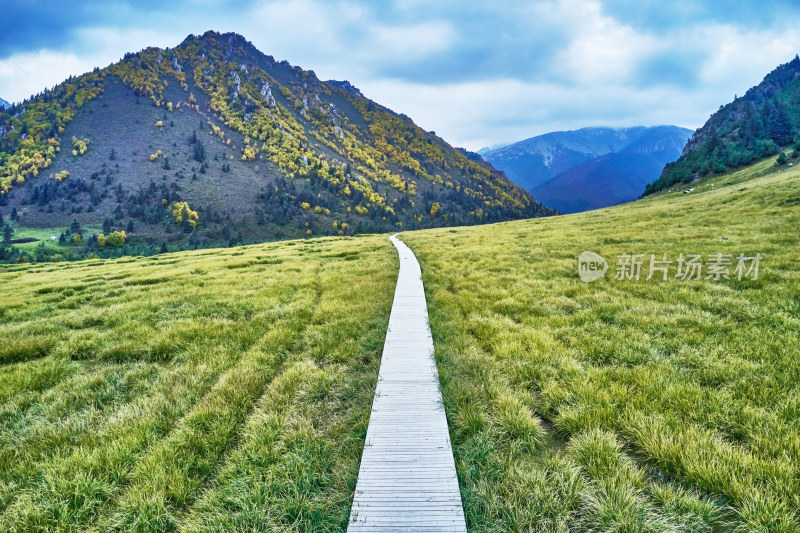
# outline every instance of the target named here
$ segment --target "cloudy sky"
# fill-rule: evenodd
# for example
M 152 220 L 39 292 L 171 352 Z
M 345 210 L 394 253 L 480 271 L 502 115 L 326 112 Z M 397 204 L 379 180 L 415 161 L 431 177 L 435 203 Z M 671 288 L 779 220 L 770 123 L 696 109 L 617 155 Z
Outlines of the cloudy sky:
M 351 1 L 295 0 L 233 0 L 229 1 L 97 0 L 74 2 L 67 0 L 4 0 L 0 6 L 0 97 L 15 102 L 69 77 L 118 60 L 126 52 L 150 46 L 176 46 L 188 33 L 200 34 L 209 29 L 239 32 L 265 53 L 315 71 L 321 79 L 348 79 L 372 99 L 410 116 L 425 129 L 435 131 L 451 143 L 473 149 L 493 144 L 514 141 L 551 131 L 601 125 L 616 126 L 674 124 L 696 129 L 721 105 L 759 82 L 767 72 L 800 52 L 800 8 L 795 0 L 671 0 L 538 0 L 493 2 L 461 0 Z

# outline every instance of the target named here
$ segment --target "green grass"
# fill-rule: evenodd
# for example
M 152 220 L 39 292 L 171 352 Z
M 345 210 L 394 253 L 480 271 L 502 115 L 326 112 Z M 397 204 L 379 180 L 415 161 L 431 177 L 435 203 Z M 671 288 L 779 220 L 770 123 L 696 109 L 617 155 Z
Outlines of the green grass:
M 396 254 L 384 236 L 310 241 L 137 258 L 9 268 L 0 272 L 3 305 L 0 311 L 0 470 L 0 530 L 135 531 L 303 530 L 340 531 L 346 526 L 397 272 Z
M 570 216 L 401 234 L 422 262 L 432 328 L 469 531 L 800 531 L 800 306 L 799 299 L 800 168 L 777 171 L 767 160 L 749 169 L 695 184 L 695 192 L 664 194 L 628 205 Z M 0 531 L 343 531 L 346 527 L 397 273 L 398 257 L 384 235 L 299 241 L 102 261 L 0 267 Z M 764 255 L 758 281 L 618 281 L 613 278 L 617 254 L 762 253 Z M 577 278 L 577 257 L 584 249 L 599 253 L 611 263 L 607 278 L 586 285 Z
M 59 254 L 67 253 L 71 248 L 71 244 L 64 245 L 60 245 L 58 239 L 61 233 L 68 228 L 62 227 L 42 228 L 30 227 L 9 221 L 5 221 L 14 228 L 12 239 L 34 238 L 39 240 L 34 242 L 13 244 L 13 246 L 22 251 L 33 253 L 42 245 L 49 250 Z M 83 234 L 87 239 L 94 234 L 99 234 L 103 232 L 101 225 L 91 225 L 82 227 Z M 52 235 L 56 237 L 55 241 L 51 240 Z
M 470 531 L 800 531 L 800 282 L 798 230 L 800 223 L 800 169 L 775 172 L 770 160 L 733 174 L 699 182 L 691 194 L 673 193 L 615 208 L 569 216 L 468 228 L 401 233 L 421 261 L 445 401 Z M 739 253 L 764 255 L 758 281 L 622 281 L 614 280 L 616 257 L 623 253 L 667 254 L 675 260 L 679 253 Z M 577 257 L 584 250 L 596 251 L 610 262 L 606 279 L 587 284 L 577 278 Z

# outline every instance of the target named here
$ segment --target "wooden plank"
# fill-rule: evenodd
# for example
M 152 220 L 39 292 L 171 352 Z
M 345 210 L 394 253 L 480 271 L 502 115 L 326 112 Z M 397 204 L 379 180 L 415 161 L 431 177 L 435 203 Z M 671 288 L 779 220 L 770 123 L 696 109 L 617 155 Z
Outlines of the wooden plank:
M 415 531 L 465 533 L 466 528 L 448 429 L 440 389 L 420 267 L 412 251 L 393 235 L 391 239 L 400 256 L 400 269 L 373 402 L 348 529 L 352 533 L 375 531 L 408 532 Z

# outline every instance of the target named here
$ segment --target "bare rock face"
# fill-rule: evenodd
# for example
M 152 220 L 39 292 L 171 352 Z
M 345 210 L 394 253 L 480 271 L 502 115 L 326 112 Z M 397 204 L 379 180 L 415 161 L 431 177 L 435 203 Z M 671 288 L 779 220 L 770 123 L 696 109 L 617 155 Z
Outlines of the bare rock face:
M 269 83 L 265 80 L 261 86 L 260 93 L 265 99 L 268 103 L 270 107 L 276 107 L 276 102 L 274 97 L 273 97 Z
M 349 81 L 345 80 L 341 81 L 333 80 L 328 80 L 326 83 L 330 84 L 345 90 L 359 97 L 363 98 L 364 96 L 359 89 L 352 85 Z

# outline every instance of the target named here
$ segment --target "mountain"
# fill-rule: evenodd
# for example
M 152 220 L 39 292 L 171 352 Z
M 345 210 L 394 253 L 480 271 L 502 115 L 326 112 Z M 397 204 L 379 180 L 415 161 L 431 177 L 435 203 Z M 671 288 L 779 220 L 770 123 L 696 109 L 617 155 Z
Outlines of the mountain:
M 511 143 L 497 143 L 490 146 L 484 147 L 476 151 L 476 153 L 482 156 L 490 152 L 495 151 L 510 145 Z
M 553 132 L 531 138 L 497 149 L 481 152 L 482 157 L 499 169 L 504 171 L 509 178 L 526 190 L 530 190 L 554 177 L 560 173 L 581 163 L 602 155 L 620 150 L 646 129 L 642 127 L 625 129 L 603 128 L 585 128 L 574 131 Z
M 17 213 L 16 226 L 67 230 L 64 236 L 71 239 L 79 228 L 86 247 L 84 234 L 126 230 L 130 245 L 136 243 L 146 251 L 163 242 L 174 248 L 257 241 L 311 235 L 340 235 L 489 222 L 553 214 L 486 162 L 472 160 L 440 138 L 417 127 L 412 120 L 366 98 L 347 81 L 322 81 L 311 71 L 268 57 L 239 35 L 208 32 L 201 36 L 191 35 L 173 49 L 150 48 L 127 55 L 117 63 L 68 80 L 17 106 L 14 115 L 0 111 L 0 214 Z
M 0 110 L 5 109 L 11 107 L 11 104 L 5 100 L 1 98 L 0 99 Z
M 747 165 L 758 159 L 778 153 L 782 147 L 786 147 L 797 141 L 800 133 L 800 57 L 796 56 L 793 60 L 779 66 L 767 75 L 760 84 L 748 90 L 743 97 L 735 97 L 733 101 L 723 106 L 711 116 L 704 126 L 697 130 L 686 144 L 678 161 L 666 166 L 658 179 L 647 186 L 646 195 L 666 189 L 677 183 L 686 183 L 712 173 L 721 173 Z
M 563 213 L 570 213 L 603 207 L 633 200 L 641 195 L 646 185 L 658 174 L 665 164 L 677 158 L 691 131 L 674 126 L 618 128 L 588 128 L 572 131 L 550 133 L 529 139 L 495 150 L 486 151 L 481 155 L 497 168 L 504 171 L 514 182 L 532 192 L 538 201 Z

